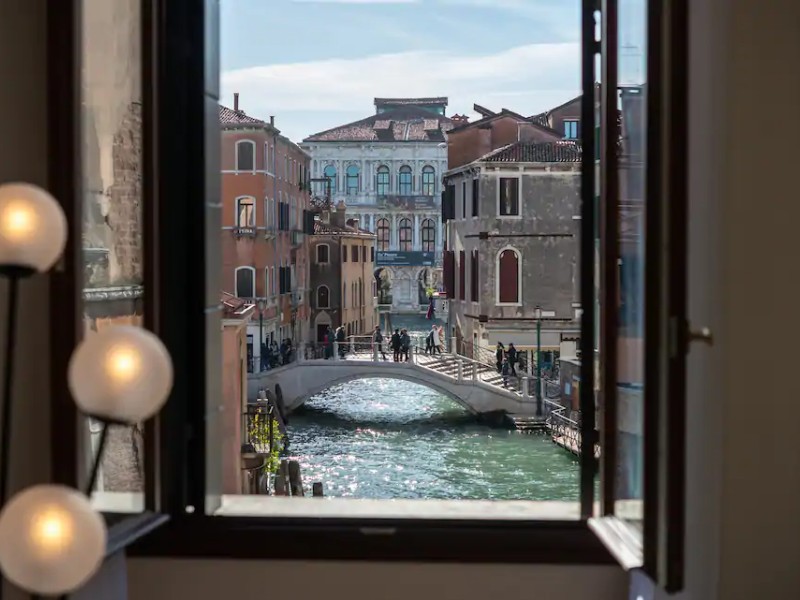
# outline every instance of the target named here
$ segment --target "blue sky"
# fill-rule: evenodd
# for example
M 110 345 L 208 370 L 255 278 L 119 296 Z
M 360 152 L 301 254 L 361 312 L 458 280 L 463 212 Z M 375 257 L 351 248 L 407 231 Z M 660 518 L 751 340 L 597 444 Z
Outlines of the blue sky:
M 579 94 L 580 78 L 579 37 L 580 33 L 579 0 L 221 0 L 222 103 L 231 107 L 233 92 L 240 92 L 240 108 L 261 119 L 273 114 L 281 131 L 296 142 L 310 134 L 371 115 L 375 96 L 449 96 L 448 114 L 471 113 L 475 102 L 493 109 L 507 108 L 529 115 L 554 106 Z

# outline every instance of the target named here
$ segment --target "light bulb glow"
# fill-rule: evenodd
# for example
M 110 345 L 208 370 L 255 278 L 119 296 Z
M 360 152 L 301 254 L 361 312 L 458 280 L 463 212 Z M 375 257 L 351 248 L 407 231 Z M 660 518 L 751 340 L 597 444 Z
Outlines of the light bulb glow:
M 62 254 L 66 242 L 67 230 L 66 218 L 58 202 L 46 191 L 36 186 L 23 183 L 10 183 L 0 185 L 0 267 L 21 267 L 43 272 L 51 268 Z
M 134 348 L 122 346 L 110 349 L 106 362 L 106 370 L 109 376 L 118 383 L 124 384 L 135 380 L 139 373 L 141 360 L 138 353 Z
M 30 532 L 32 545 L 37 549 L 42 557 L 50 556 L 62 553 L 70 547 L 74 532 L 74 523 L 70 515 L 58 506 L 51 505 L 42 507 L 40 512 L 33 515 Z
M 36 228 L 38 220 L 35 213 L 29 205 L 23 201 L 19 200 L 11 202 L 4 207 L 0 221 L 4 237 L 10 241 L 23 241 L 29 239 L 33 234 Z
M 26 489 L 12 497 L 0 513 L 0 568 L 4 576 L 22 589 L 43 596 L 57 596 L 71 592 L 83 586 L 101 566 L 106 549 L 107 533 L 103 518 L 92 507 L 87 497 L 76 490 L 63 485 L 38 485 Z

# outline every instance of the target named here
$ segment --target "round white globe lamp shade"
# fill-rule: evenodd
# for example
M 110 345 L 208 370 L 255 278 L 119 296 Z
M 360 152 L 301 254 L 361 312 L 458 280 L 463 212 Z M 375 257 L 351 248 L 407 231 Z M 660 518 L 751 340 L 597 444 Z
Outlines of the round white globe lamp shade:
M 173 370 L 170 356 L 160 339 L 148 330 L 128 325 L 118 325 L 88 334 L 76 349 L 71 358 L 68 375 L 69 387 L 78 406 L 86 414 L 109 422 L 134 424 L 143 421 L 157 413 L 165 402 L 172 388 Z
M 101 565 L 105 555 L 107 534 L 104 520 L 91 506 L 86 496 L 71 488 L 59 485 L 38 485 L 26 489 L 12 498 L 0 514 L 0 568 L 7 579 L 27 591 L 42 595 L 60 595 L 76 590 L 86 583 Z
M 20 267 L 29 268 L 39 272 L 45 272 L 55 264 L 63 252 L 66 243 L 67 223 L 63 211 L 57 201 L 46 191 L 36 186 L 23 183 L 0 184 L 0 267 Z

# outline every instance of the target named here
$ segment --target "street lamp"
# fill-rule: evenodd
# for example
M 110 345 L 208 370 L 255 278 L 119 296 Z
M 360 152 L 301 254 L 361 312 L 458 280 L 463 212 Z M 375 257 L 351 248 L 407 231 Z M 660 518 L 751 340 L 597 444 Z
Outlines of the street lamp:
M 542 311 L 541 306 L 537 305 L 535 308 L 535 316 L 537 323 L 537 344 L 536 367 L 536 399 L 537 405 L 536 412 L 537 416 L 542 416 L 541 376 L 541 327 Z
M 258 372 L 261 372 L 263 369 L 265 356 L 264 355 L 263 325 L 263 312 L 265 308 L 265 300 L 262 299 L 258 301 L 259 317 L 259 363 Z

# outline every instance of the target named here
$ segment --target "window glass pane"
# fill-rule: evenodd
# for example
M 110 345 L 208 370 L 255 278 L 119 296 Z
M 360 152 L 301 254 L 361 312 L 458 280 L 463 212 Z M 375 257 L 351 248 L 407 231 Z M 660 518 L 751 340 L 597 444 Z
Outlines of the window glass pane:
M 643 497 L 643 457 L 644 285 L 645 250 L 644 221 L 647 199 L 645 195 L 646 101 L 646 0 L 619 0 L 618 103 L 622 126 L 619 163 L 620 206 L 619 289 L 618 392 L 617 449 L 616 514 L 637 521 L 641 518 L 641 501 Z
M 378 170 L 377 174 L 376 187 L 376 191 L 378 195 L 389 195 L 389 176 L 390 176 L 388 167 L 382 166 Z
M 398 193 L 401 195 L 412 195 L 412 172 L 410 167 L 405 166 L 401 168 L 399 174 L 399 186 Z
M 109 2 L 102 0 L 84 0 L 82 8 L 82 142 L 83 222 L 82 233 L 84 272 L 83 290 L 85 335 L 116 325 L 143 326 L 143 318 L 142 177 L 142 120 L 141 51 L 141 7 L 139 1 Z M 140 511 L 144 507 L 143 484 L 143 425 L 130 427 L 114 426 L 110 430 L 93 499 L 101 509 L 111 511 Z M 85 462 L 87 469 L 94 457 L 101 429 L 99 424 L 86 419 L 81 426 L 81 441 L 86 449 Z
M 242 141 L 237 144 L 237 170 L 248 170 L 250 171 L 254 169 L 255 159 L 254 155 L 255 147 L 254 143 L 250 141 Z
M 499 214 L 502 216 L 515 216 L 519 215 L 519 200 L 518 196 L 519 186 L 519 179 L 515 178 L 500 178 L 500 185 Z

